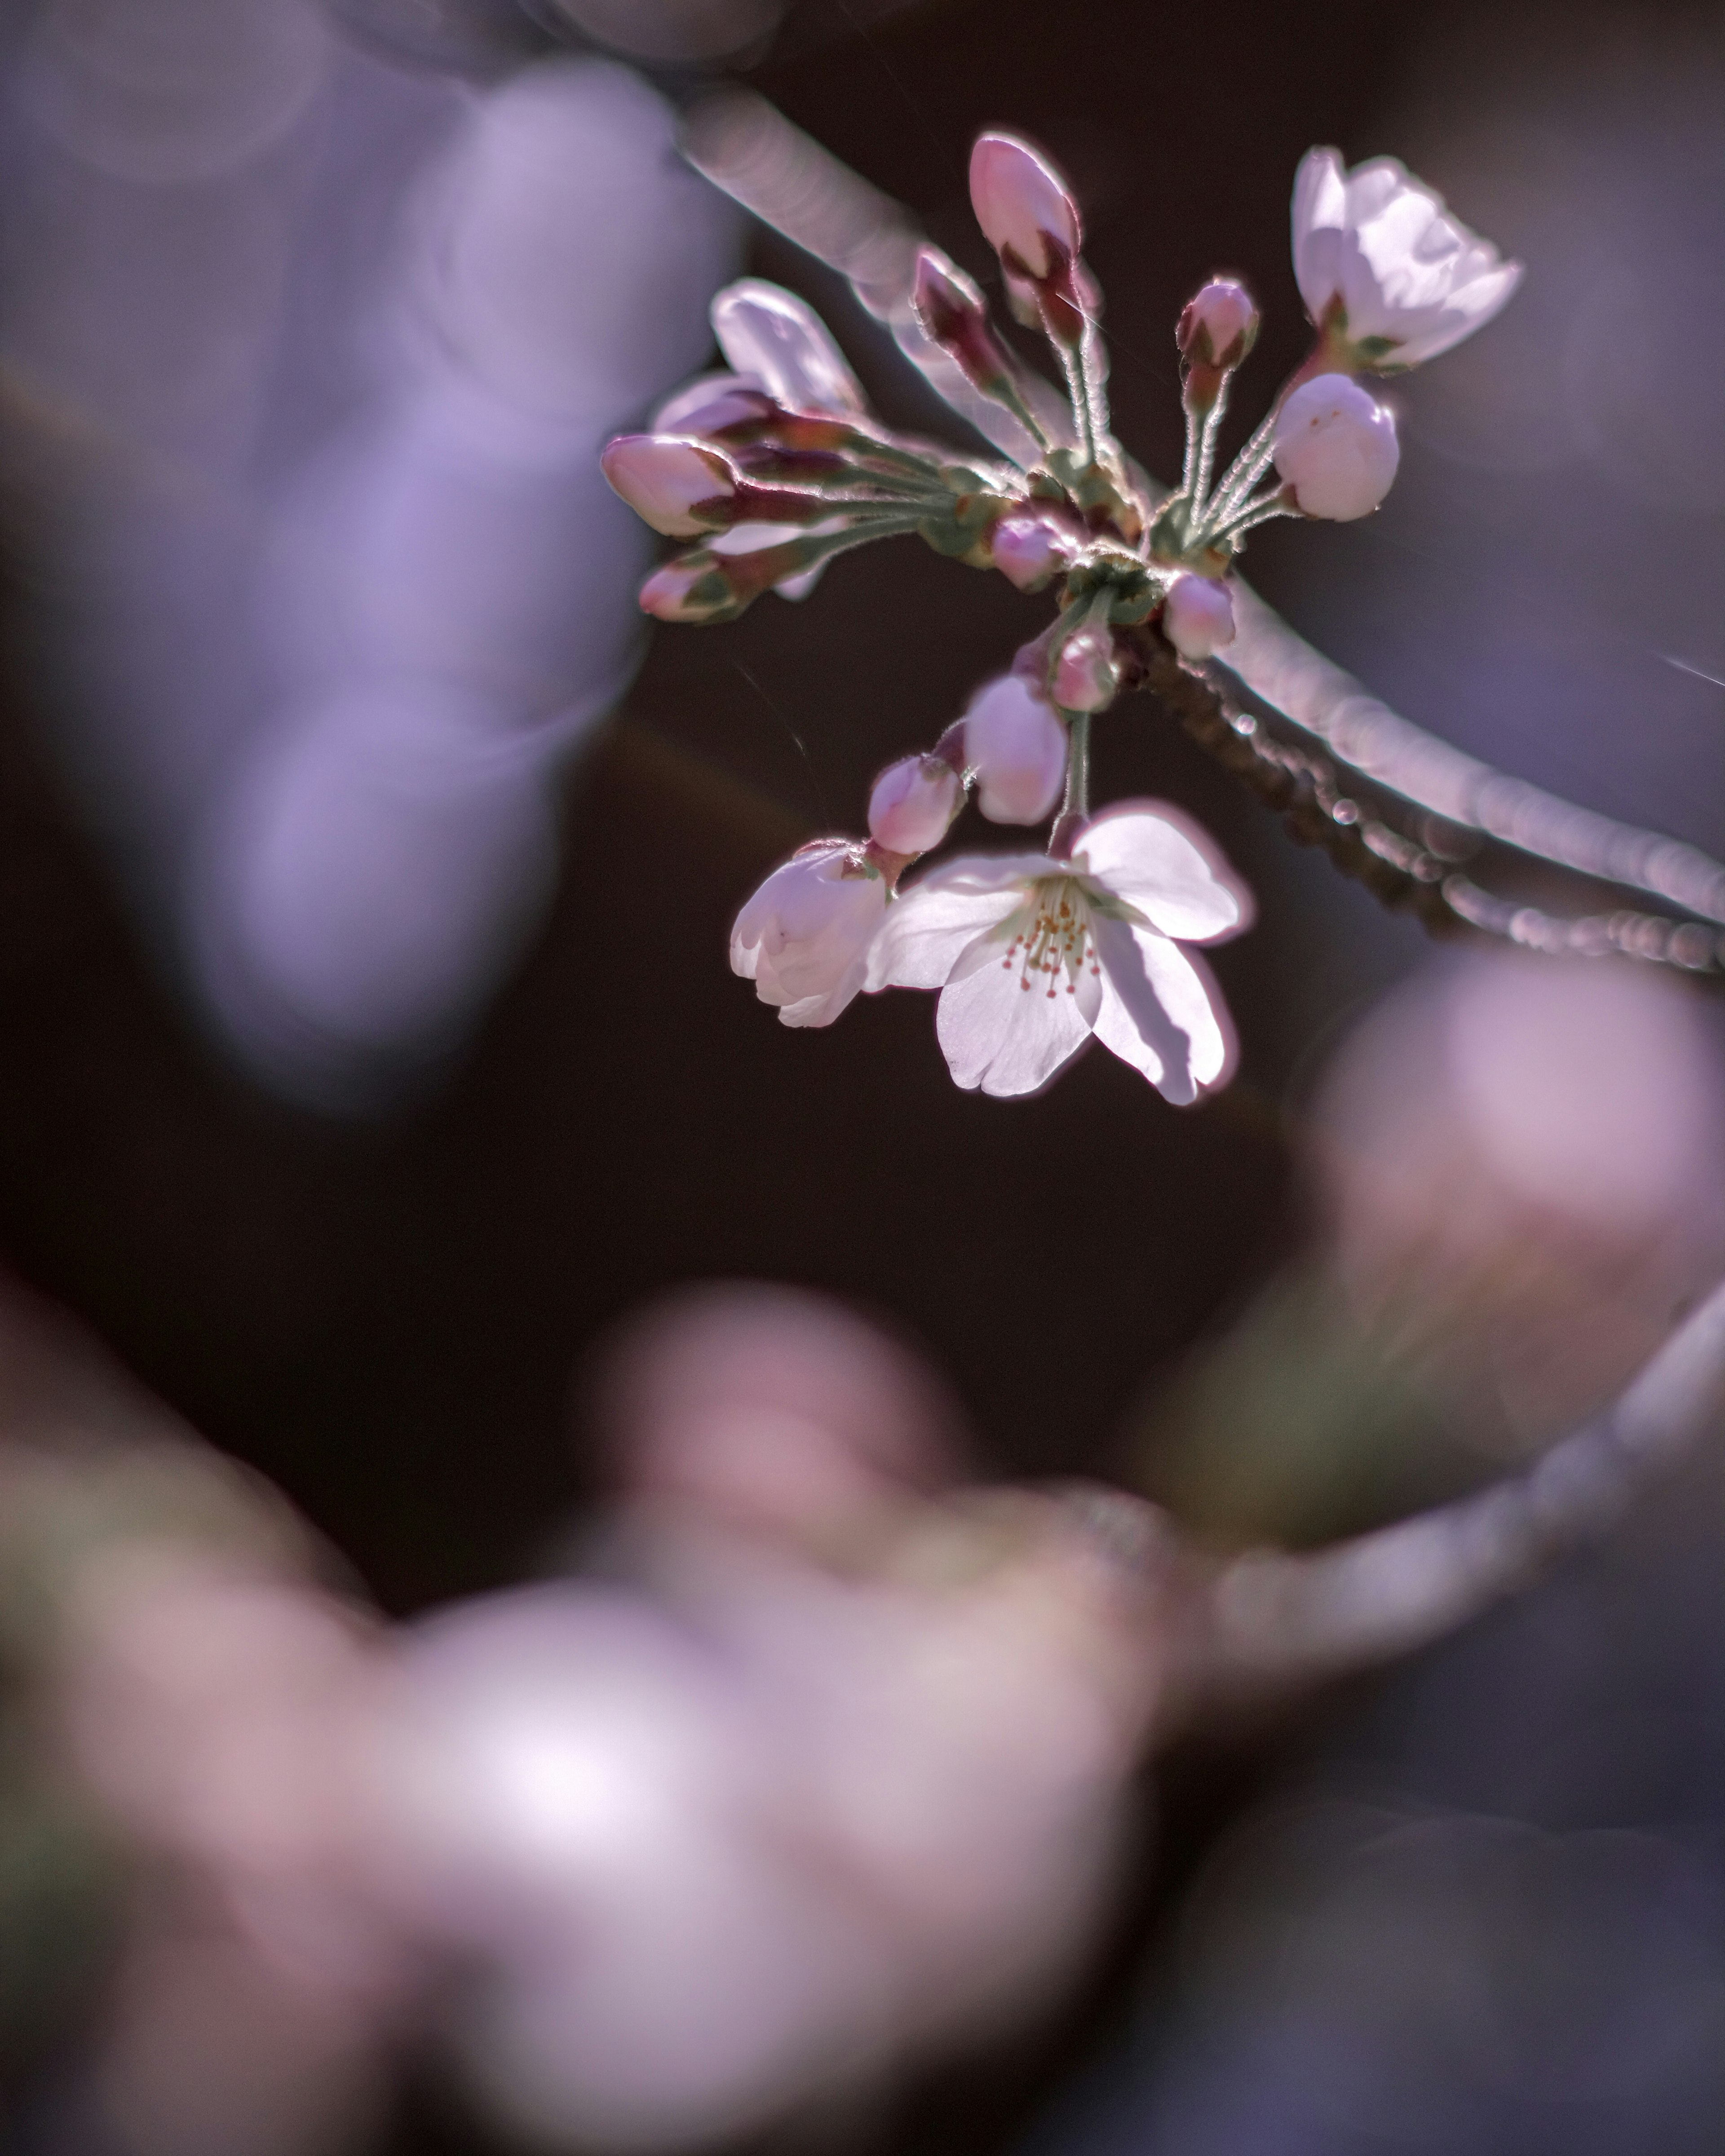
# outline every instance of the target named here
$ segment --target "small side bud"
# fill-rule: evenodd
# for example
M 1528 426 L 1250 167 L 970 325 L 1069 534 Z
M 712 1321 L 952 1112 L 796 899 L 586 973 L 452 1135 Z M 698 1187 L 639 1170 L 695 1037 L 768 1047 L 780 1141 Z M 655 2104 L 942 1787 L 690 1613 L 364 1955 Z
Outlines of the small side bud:
M 1087 626 L 1065 639 L 1056 659 L 1052 688 L 1055 701 L 1065 710 L 1091 712 L 1101 710 L 1112 701 L 1119 686 L 1119 669 L 1110 631 Z
M 1393 416 L 1348 376 L 1333 372 L 1307 380 L 1288 396 L 1277 417 L 1274 452 L 1275 466 L 1292 491 L 1296 506 L 1308 517 L 1349 521 L 1375 511 L 1389 491 L 1399 466 L 1399 446 Z
M 1030 824 L 1040 823 L 1051 812 L 1065 779 L 1068 746 L 1065 729 L 1048 702 L 1020 675 L 1013 674 L 988 683 L 974 696 L 963 718 L 965 755 L 978 785 L 978 804 L 985 818 L 998 823 Z
M 972 385 L 992 395 L 1010 380 L 1010 362 L 990 327 L 984 296 L 973 281 L 939 250 L 925 245 L 919 253 L 911 300 L 912 312 L 926 335 L 955 359 Z
M 726 507 L 736 491 L 733 473 L 721 455 L 692 441 L 675 437 L 639 434 L 616 437 L 602 454 L 601 466 L 612 488 L 653 528 L 671 537 L 689 538 L 723 526 L 728 520 Z
M 871 837 L 891 853 L 909 857 L 922 854 L 940 843 L 963 802 L 961 779 L 948 762 L 938 755 L 914 755 L 888 766 L 875 781 L 869 801 L 868 822 Z
M 721 570 L 710 559 L 701 561 L 673 560 L 660 566 L 646 578 L 639 592 L 639 603 L 643 612 L 665 622 L 695 624 L 707 622 L 730 610 L 734 602 Z
M 1183 358 L 1195 367 L 1222 370 L 1237 368 L 1252 348 L 1260 326 L 1260 315 L 1248 291 L 1235 280 L 1216 279 L 1207 283 L 1182 311 L 1176 339 Z
M 1029 143 L 1004 131 L 983 134 L 973 149 L 969 173 L 971 200 L 979 226 L 1008 266 L 1035 280 L 1047 280 L 1078 256 L 1081 243 L 1081 225 L 1076 203 L 1053 167 Z
M 1163 608 L 1162 623 L 1164 636 L 1182 657 L 1195 663 L 1207 659 L 1234 640 L 1235 626 L 1231 600 L 1226 585 L 1219 580 L 1187 573 L 1177 578 L 1168 593 Z
M 989 551 L 995 567 L 1021 592 L 1040 589 L 1069 564 L 1073 549 L 1069 536 L 1044 518 L 1032 516 L 1014 516 L 1003 518 L 994 527 L 989 541 Z

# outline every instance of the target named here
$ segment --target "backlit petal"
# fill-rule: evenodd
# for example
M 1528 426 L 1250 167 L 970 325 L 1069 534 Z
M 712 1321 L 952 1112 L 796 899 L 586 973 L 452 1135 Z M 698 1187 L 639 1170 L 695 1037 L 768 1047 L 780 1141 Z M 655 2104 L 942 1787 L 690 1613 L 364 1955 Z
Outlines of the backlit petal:
M 1250 921 L 1252 901 L 1210 841 L 1177 812 L 1163 804 L 1128 801 L 1109 809 L 1087 824 L 1077 848 L 1096 880 L 1145 915 L 1163 934 L 1189 941 L 1210 941 L 1237 933 Z
M 1114 1053 L 1141 1071 L 1169 1101 L 1189 1105 L 1204 1090 L 1222 1082 L 1231 1070 L 1235 1049 L 1224 1005 L 1204 970 L 1165 937 L 1117 921 L 1097 920 L 1094 931 L 1104 973 L 1101 1008 L 1094 1028 L 1097 1037 Z
M 1019 968 L 990 963 L 942 991 L 937 1011 L 937 1032 L 956 1084 L 1001 1097 L 1019 1096 L 1039 1091 L 1090 1038 L 1090 1029 L 1063 983 L 1051 993 L 1039 978 L 1026 989 Z

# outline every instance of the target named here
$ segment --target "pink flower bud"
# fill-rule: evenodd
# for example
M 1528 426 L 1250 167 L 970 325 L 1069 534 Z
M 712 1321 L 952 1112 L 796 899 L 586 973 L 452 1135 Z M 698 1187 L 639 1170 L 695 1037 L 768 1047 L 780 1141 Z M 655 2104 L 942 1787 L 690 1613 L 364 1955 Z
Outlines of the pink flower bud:
M 1034 824 L 1045 819 L 1059 796 L 1065 773 L 1067 740 L 1065 729 L 1047 701 L 1020 676 L 1009 675 L 987 684 L 973 700 L 963 718 L 965 757 L 977 780 L 978 805 L 983 816 L 998 823 Z
M 985 236 L 1001 255 L 1014 257 L 1021 271 L 1038 280 L 1049 278 L 1062 264 L 1076 259 L 1081 242 L 1081 227 L 1076 203 L 1051 166 L 1028 143 L 1009 133 L 988 132 L 974 145 L 970 164 L 970 192 L 974 212 Z
M 860 847 L 844 839 L 830 839 L 804 848 L 772 874 L 743 907 L 733 927 L 730 957 L 734 973 L 755 981 L 760 1000 L 779 1007 L 782 1023 L 798 1028 L 830 1024 L 860 990 L 869 946 L 885 915 L 888 888 L 880 875 L 865 865 Z
M 1069 536 L 1042 518 L 1032 516 L 1004 517 L 994 527 L 990 541 L 990 551 L 994 565 L 1021 591 L 1036 590 L 1067 564 L 1072 550 Z
M 697 623 L 708 621 L 720 608 L 690 603 L 690 593 L 714 572 L 711 561 L 694 564 L 675 560 L 661 565 L 645 579 L 639 593 L 639 606 L 647 613 L 666 622 Z
M 734 477 L 722 456 L 687 439 L 639 434 L 615 438 L 601 457 L 602 470 L 614 490 L 655 529 L 672 537 L 692 537 L 726 521 L 721 507 L 717 516 L 696 515 L 697 506 L 721 504 L 735 493 Z
M 962 788 L 958 775 L 943 757 L 916 754 L 893 763 L 877 778 L 870 798 L 868 817 L 870 833 L 883 848 L 900 855 L 916 856 L 940 843 L 962 803 Z
M 1189 573 L 1176 579 L 1164 603 L 1162 621 L 1166 639 L 1183 657 L 1194 661 L 1204 660 L 1234 640 L 1236 630 L 1230 598 L 1225 583 Z
M 1119 682 L 1111 634 L 1104 629 L 1086 627 L 1068 638 L 1061 648 L 1055 668 L 1053 685 L 1054 701 L 1065 710 L 1093 712 L 1104 708 L 1113 700 Z
M 1381 503 L 1396 475 L 1399 452 L 1393 416 L 1348 376 L 1331 372 L 1309 380 L 1290 393 L 1277 418 L 1274 459 L 1277 470 L 1292 489 L 1298 507 L 1310 517 L 1348 521 L 1369 513 Z
M 674 393 L 653 415 L 649 431 L 655 435 L 711 436 L 727 427 L 772 417 L 780 408 L 757 381 L 735 373 L 715 372 L 697 378 Z
M 1227 369 L 1239 366 L 1250 351 L 1258 331 L 1260 318 L 1256 307 L 1245 288 L 1235 280 L 1218 279 L 1207 283 L 1183 311 L 1176 335 L 1181 354 L 1195 365 Z

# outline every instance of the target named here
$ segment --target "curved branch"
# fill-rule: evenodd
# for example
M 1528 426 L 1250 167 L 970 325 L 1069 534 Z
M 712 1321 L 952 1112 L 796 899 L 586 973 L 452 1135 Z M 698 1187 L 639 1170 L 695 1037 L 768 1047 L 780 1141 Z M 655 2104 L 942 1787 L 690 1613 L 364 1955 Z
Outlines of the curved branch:
M 1212 664 L 1201 676 L 1185 669 L 1153 628 L 1132 632 L 1139 684 L 1153 690 L 1194 740 L 1281 815 L 1296 840 L 1320 846 L 1343 872 L 1363 883 L 1386 906 L 1410 910 L 1434 934 L 1481 932 L 1545 953 L 1598 956 L 1611 951 L 1715 977 L 1725 970 L 1725 939 L 1708 921 L 1676 920 L 1620 905 L 1570 914 L 1556 913 L 1524 896 L 1505 897 L 1463 870 L 1486 866 L 1514 874 L 1513 854 L 1522 855 L 1524 878 L 1528 849 L 1493 839 L 1479 826 L 1442 815 L 1347 761 L 1286 714 L 1243 692 L 1231 670 Z M 1707 857 L 1661 840 L 1700 862 Z M 1431 751 L 1452 754 L 1427 736 Z
M 1326 1678 L 1389 1660 L 1439 1639 L 1533 1578 L 1558 1555 L 1603 1535 L 1619 1521 L 1643 1487 L 1716 1425 L 1725 1401 L 1725 1281 L 1686 1318 L 1612 1407 L 1549 1450 L 1525 1476 L 1328 1549 L 1302 1554 L 1255 1550 L 1207 1572 L 1189 1591 L 1170 1695 L 1173 1716 L 1234 1698 Z

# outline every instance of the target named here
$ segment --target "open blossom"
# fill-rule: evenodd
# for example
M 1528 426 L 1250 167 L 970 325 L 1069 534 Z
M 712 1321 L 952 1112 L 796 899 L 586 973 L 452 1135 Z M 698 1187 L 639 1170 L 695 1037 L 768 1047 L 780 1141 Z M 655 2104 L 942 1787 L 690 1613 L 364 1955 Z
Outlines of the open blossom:
M 1207 659 L 1235 639 L 1235 626 L 1232 604 L 1226 584 L 1219 580 L 1187 573 L 1177 578 L 1169 590 L 1163 611 L 1162 621 L 1164 635 L 1183 658 L 1196 662 Z
M 965 758 L 976 779 L 980 812 L 992 822 L 1029 824 L 1039 824 L 1050 814 L 1061 790 L 1066 770 L 1068 741 L 1065 728 L 1046 701 L 1019 675 L 1008 675 L 984 685 L 973 698 L 963 718 Z
M 824 1026 L 839 1016 L 862 987 L 864 958 L 886 911 L 886 886 L 855 841 L 834 837 L 807 845 L 773 872 L 744 906 L 732 929 L 730 962 L 736 974 L 755 980 L 759 999 L 779 1007 L 781 1022 L 794 1027 Z
M 614 490 L 653 528 L 670 536 L 686 538 L 701 535 L 727 521 L 723 506 L 735 493 L 735 478 L 722 455 L 692 440 L 663 435 L 639 434 L 617 437 L 608 445 L 600 459 L 604 475 Z M 700 513 L 709 504 L 718 511 L 715 514 Z
M 1398 470 L 1399 453 L 1393 416 L 1348 375 L 1328 372 L 1302 383 L 1288 396 L 1277 417 L 1273 456 L 1277 470 L 1293 490 L 1298 506 L 1308 516 L 1334 521 L 1352 521 L 1377 509 L 1387 493 Z
M 1307 152 L 1296 173 L 1292 208 L 1293 253 L 1297 284 L 1313 321 L 1348 345 L 1358 366 L 1393 368 L 1410 367 L 1450 348 L 1500 311 L 1520 280 L 1522 269 L 1447 213 L 1442 199 L 1394 159 L 1377 158 L 1347 174 L 1336 150 L 1321 147 Z
M 1000 254 L 1016 258 L 1013 266 L 1034 279 L 1045 279 L 1078 254 L 1082 234 L 1077 208 L 1062 182 L 1039 152 L 1018 136 L 998 131 L 981 135 L 973 148 L 968 172 L 972 204 L 984 235 Z
M 936 868 L 895 901 L 869 951 L 865 985 L 871 993 L 891 985 L 940 989 L 937 1031 L 956 1083 L 1001 1097 L 1029 1094 L 1041 1088 L 1094 1034 L 1174 1102 L 1185 1104 L 1225 1078 L 1233 1055 L 1226 1013 L 1213 985 L 1178 944 L 1223 940 L 1248 925 L 1250 901 L 1229 870 L 1168 808 L 1131 801 L 1107 809 L 1084 827 L 1070 860 L 1034 855 L 964 857 Z

